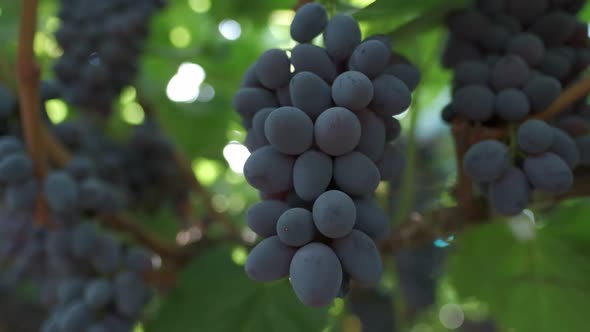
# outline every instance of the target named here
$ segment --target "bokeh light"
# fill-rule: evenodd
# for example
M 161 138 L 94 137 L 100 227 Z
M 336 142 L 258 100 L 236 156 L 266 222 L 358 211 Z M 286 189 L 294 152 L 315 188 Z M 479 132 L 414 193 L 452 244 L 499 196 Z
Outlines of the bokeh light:
M 241 26 L 237 21 L 229 19 L 228 19 L 221 21 L 218 27 L 218 29 L 220 33 L 225 39 L 232 40 L 237 40 L 241 35 L 242 29 L 241 31 Z
M 206 76 L 204 69 L 200 65 L 193 63 L 187 63 L 189 62 L 180 64 L 178 71 L 170 80 L 167 86 L 166 91 L 168 97 L 171 101 L 189 103 L 194 101 L 198 98 L 200 90 L 200 86 L 203 82 Z
M 223 155 L 228 163 L 231 170 L 236 173 L 241 174 L 243 173 L 243 168 L 246 161 L 250 155 L 250 153 L 247 148 L 243 144 L 236 142 L 231 142 L 225 146 L 223 150 Z

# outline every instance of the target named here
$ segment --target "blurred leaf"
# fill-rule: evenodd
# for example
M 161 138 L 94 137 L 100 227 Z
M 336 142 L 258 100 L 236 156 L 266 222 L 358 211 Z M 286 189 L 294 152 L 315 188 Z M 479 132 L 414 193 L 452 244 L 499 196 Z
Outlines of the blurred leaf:
M 263 331 L 292 332 L 319 332 L 327 325 L 327 310 L 307 308 L 298 301 L 286 280 L 268 284 L 258 283 L 249 280 L 241 267 L 232 262 L 231 257 L 232 250 L 228 247 L 223 247 L 204 254 L 196 259 L 179 275 L 178 286 L 169 293 L 163 301 L 162 307 L 157 317 L 146 325 L 146 332 L 195 332 L 199 331 L 214 332 L 259 332 Z
M 541 332 L 566 331 L 582 331 L 587 328 L 586 309 L 590 304 L 590 227 L 587 219 L 590 209 L 587 203 L 563 209 L 544 225 L 536 228 L 536 237 L 529 241 L 517 240 L 507 224 L 498 222 L 489 224 L 464 233 L 457 242 L 457 252 L 451 259 L 449 265 L 450 278 L 462 298 L 474 297 L 487 303 L 491 314 L 504 326 L 518 332 L 532 331 Z M 579 234 L 580 230 L 584 230 L 584 239 Z
M 430 0 L 410 1 L 404 0 L 378 0 L 363 9 L 360 10 L 354 14 L 355 18 L 359 20 L 366 20 L 386 18 L 407 16 L 408 15 L 415 15 L 427 12 L 428 11 L 432 11 L 436 8 L 438 11 L 443 10 L 446 8 L 455 8 L 463 6 L 467 0 L 450 0 L 448 1 Z

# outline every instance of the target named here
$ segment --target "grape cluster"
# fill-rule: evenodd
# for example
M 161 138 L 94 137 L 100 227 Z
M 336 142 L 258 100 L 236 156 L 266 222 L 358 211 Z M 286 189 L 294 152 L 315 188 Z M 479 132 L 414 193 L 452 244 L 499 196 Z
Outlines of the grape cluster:
M 404 164 L 403 154 L 392 142 L 400 133 L 399 122 L 392 117 L 410 108 L 411 92 L 420 80 L 420 72 L 399 54 L 392 54 L 390 42 L 381 35 L 362 39 L 358 23 L 349 15 L 338 14 L 329 19 L 324 7 L 316 3 L 308 3 L 298 10 L 291 25 L 291 36 L 298 44 L 289 53 L 279 49 L 267 50 L 246 72 L 239 91 L 234 96 L 234 106 L 247 130 L 246 146 L 252 153 L 244 165 L 244 174 L 247 182 L 259 191 L 263 200 L 250 208 L 247 214 L 247 225 L 263 239 L 250 253 L 245 268 L 249 277 L 257 281 L 271 281 L 289 276 L 294 293 L 307 306 L 325 306 L 338 296 L 344 295 L 351 279 L 365 285 L 378 283 L 382 270 L 382 263 L 375 242 L 388 236 L 388 219 L 373 194 L 381 180 L 398 181 Z M 310 42 L 323 32 L 324 49 Z
M 149 31 L 150 17 L 165 4 L 160 0 L 142 0 L 138 1 L 112 0 L 103 2 L 71 0 L 62 0 L 59 15 L 61 26 L 55 36 L 64 53 L 54 65 L 54 71 L 63 89 L 66 99 L 72 104 L 87 110 L 109 113 L 113 99 L 118 96 L 122 88 L 133 80 L 138 70 L 138 59 Z
M 576 20 L 575 14 L 581 9 L 585 1 L 569 0 L 521 0 L 515 1 L 493 0 L 477 0 L 474 6 L 453 13 L 448 19 L 450 35 L 442 60 L 443 65 L 454 71 L 452 102 L 442 112 L 443 120 L 450 122 L 459 116 L 484 127 L 509 128 L 510 134 L 506 139 L 486 139 L 471 146 L 464 157 L 463 170 L 479 187 L 496 211 L 504 215 L 516 215 L 526 208 L 534 191 L 562 194 L 570 190 L 573 184 L 573 170 L 579 165 L 589 165 L 586 151 L 589 120 L 585 104 L 576 105 L 559 117 L 550 121 L 536 120 L 537 116 L 548 108 L 558 97 L 564 89 L 578 80 L 580 72 L 590 64 L 590 49 L 588 45 L 587 25 Z

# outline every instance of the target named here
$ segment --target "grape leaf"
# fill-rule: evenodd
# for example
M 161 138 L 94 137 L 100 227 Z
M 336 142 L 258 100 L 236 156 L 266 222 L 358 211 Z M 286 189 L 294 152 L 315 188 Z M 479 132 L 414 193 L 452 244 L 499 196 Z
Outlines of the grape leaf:
M 286 280 L 266 284 L 249 281 L 242 268 L 231 261 L 232 248 L 224 247 L 210 251 L 195 259 L 178 277 L 178 284 L 163 300 L 162 306 L 154 320 L 146 323 L 146 332 L 191 332 L 196 331 L 219 332 L 253 332 L 268 331 L 297 332 L 302 331 L 319 332 L 327 325 L 327 310 L 307 308 L 298 301 Z
M 507 223 L 497 222 L 465 232 L 457 242 L 456 254 L 449 261 L 449 278 L 461 297 L 466 298 L 474 297 L 486 303 L 492 316 L 498 320 L 500 324 L 517 332 L 584 331 L 587 326 L 585 312 L 590 303 L 590 227 L 587 219 L 590 209 L 587 203 L 565 208 L 560 212 L 553 215 L 540 227 L 535 228 L 535 237 L 530 240 L 518 240 Z

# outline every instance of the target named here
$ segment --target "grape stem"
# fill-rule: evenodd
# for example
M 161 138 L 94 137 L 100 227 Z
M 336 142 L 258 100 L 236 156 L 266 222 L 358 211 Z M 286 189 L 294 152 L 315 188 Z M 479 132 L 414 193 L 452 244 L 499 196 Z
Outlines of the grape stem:
M 529 118 L 543 120 L 548 120 L 554 117 L 560 113 L 568 109 L 572 105 L 576 102 L 583 98 L 590 93 L 590 75 L 581 80 L 571 85 L 561 93 L 559 97 L 544 111 L 540 113 L 534 115 Z
M 40 69 L 36 61 L 33 46 L 36 29 L 38 0 L 23 0 L 22 4 L 16 67 L 19 97 L 20 103 L 20 110 L 25 141 L 34 165 L 34 174 L 38 181 L 42 182 L 47 172 L 47 163 L 45 150 L 41 135 L 41 121 L 39 109 L 40 101 L 39 91 L 40 81 Z M 40 193 L 37 198 L 36 211 L 36 222 L 41 225 L 48 225 L 48 208 Z

